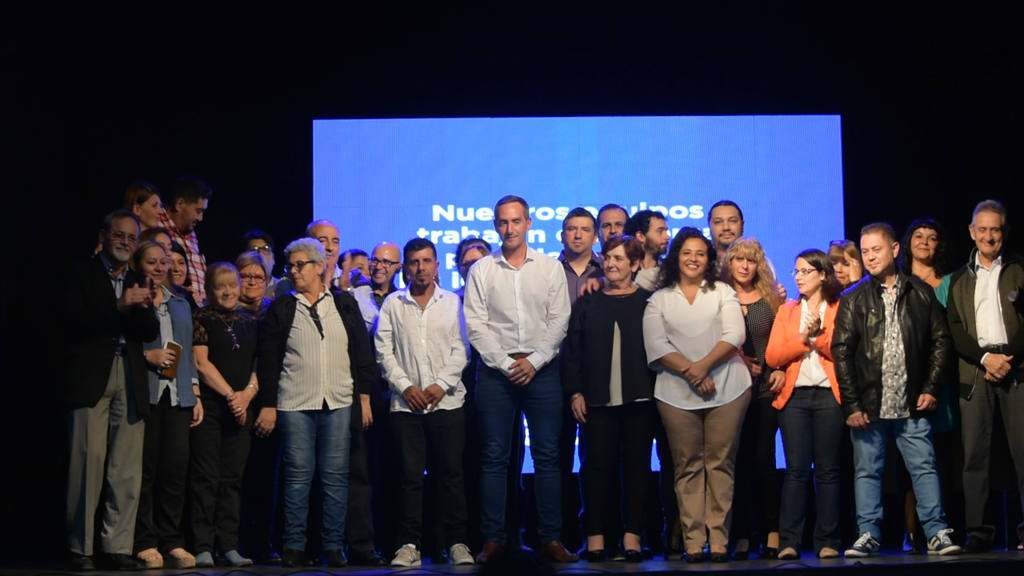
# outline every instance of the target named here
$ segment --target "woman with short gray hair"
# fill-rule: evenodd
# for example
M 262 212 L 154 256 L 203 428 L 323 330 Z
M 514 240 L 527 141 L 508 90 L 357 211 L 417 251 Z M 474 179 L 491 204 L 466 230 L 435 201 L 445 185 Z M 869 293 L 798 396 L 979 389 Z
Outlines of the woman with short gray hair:
M 284 526 L 282 562 L 284 567 L 305 566 L 306 530 L 310 490 L 315 469 L 322 489 L 322 551 L 329 567 L 341 567 L 347 564 L 344 552 L 348 491 L 350 424 L 354 395 L 358 393 L 362 408 L 364 428 L 373 423 L 368 398 L 377 374 L 373 354 L 358 305 L 352 296 L 345 292 L 332 292 L 324 282 L 325 254 L 323 246 L 314 238 L 302 238 L 291 243 L 285 248 L 286 272 L 295 289 L 276 298 L 266 313 L 261 331 L 258 371 L 261 384 L 261 410 L 255 424 L 257 434 L 268 435 L 280 419 L 283 473 Z

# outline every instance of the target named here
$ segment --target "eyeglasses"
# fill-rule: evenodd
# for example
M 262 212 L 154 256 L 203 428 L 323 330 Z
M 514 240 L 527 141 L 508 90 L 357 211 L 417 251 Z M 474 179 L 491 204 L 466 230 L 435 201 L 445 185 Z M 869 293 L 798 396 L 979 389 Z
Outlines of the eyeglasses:
M 315 262 L 311 260 L 307 260 L 305 261 L 295 261 L 297 262 L 286 264 L 285 269 L 286 273 L 295 272 L 300 272 L 306 265 Z
M 243 283 L 248 281 L 262 283 L 266 281 L 266 275 L 248 274 L 240 274 L 240 278 Z
M 255 246 L 251 247 L 251 250 L 254 251 L 264 253 L 270 253 L 272 250 L 270 246 L 268 245 L 264 245 L 260 246 Z
M 818 271 L 814 268 L 796 268 L 791 271 L 791 275 L 794 277 L 810 275 Z
M 388 260 L 386 259 L 380 259 L 375 257 L 370 260 L 370 266 L 378 266 L 393 267 L 401 264 L 401 262 Z

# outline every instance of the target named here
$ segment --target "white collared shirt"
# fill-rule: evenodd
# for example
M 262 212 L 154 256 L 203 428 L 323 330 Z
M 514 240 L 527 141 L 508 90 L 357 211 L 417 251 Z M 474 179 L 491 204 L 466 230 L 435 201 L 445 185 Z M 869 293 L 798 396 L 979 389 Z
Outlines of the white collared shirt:
M 737 398 L 752 385 L 749 372 L 740 357 L 734 354 L 714 368 L 709 373 L 715 385 L 715 394 L 709 398 L 701 397 L 681 375 L 665 370 L 657 360 L 673 352 L 680 354 L 690 361 L 697 361 L 706 356 L 720 342 L 725 342 L 740 350 L 745 340 L 745 324 L 737 295 L 730 285 L 717 281 L 713 290 L 708 290 L 704 282 L 691 305 L 678 284 L 658 290 L 651 296 L 643 317 L 644 343 L 651 368 L 658 371 L 654 397 L 674 407 L 687 410 L 710 408 L 726 404 Z
M 569 302 L 567 284 L 562 264 L 555 259 L 527 247 L 527 255 L 522 265 L 517 268 L 510 265 L 499 250 L 477 261 L 470 270 L 465 293 L 465 315 L 468 338 L 487 366 L 508 373 L 514 360 L 508 354 L 525 352 L 530 363 L 538 370 L 555 358 L 566 334 L 571 310 Z
M 974 294 L 974 301 L 976 320 L 976 328 L 979 346 L 983 347 L 1009 343 L 1003 319 L 998 284 L 1002 266 L 1002 259 L 1001 255 L 995 259 L 990 267 L 986 268 L 981 264 L 980 255 L 975 255 L 976 284 Z
M 468 360 L 467 345 L 463 335 L 461 305 L 458 296 L 435 285 L 433 294 L 423 309 L 405 289 L 394 292 L 385 299 L 381 307 L 374 339 L 377 359 L 385 379 L 396 393 L 391 395 L 391 412 L 413 412 L 400 394 L 413 385 L 423 391 L 435 383 L 446 392 L 436 409 L 449 410 L 460 408 L 464 402 L 466 391 L 461 379 L 461 373 Z
M 354 384 L 348 350 L 348 335 L 331 294 L 326 288 L 314 304 L 324 336 L 317 327 L 310 310 L 311 306 L 305 297 L 292 291 L 287 297 L 296 298 L 296 309 L 294 319 L 288 335 L 279 387 L 277 409 L 285 411 L 320 410 L 326 404 L 329 409 L 343 408 L 352 404 Z

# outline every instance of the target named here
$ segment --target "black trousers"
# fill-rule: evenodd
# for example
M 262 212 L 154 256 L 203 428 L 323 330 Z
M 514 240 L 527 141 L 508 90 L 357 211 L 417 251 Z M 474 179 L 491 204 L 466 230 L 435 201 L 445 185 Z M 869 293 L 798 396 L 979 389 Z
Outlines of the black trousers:
M 273 544 L 280 541 L 280 528 L 277 521 L 281 514 L 281 501 L 279 497 L 279 484 L 281 469 L 281 449 L 279 433 L 276 429 L 267 437 L 253 436 L 250 453 L 244 476 L 242 490 L 241 534 L 242 546 L 247 554 L 258 560 L 266 560 L 277 547 Z
M 202 423 L 191 431 L 190 509 L 194 552 L 224 552 L 238 548 L 241 484 L 251 444 L 250 426 L 254 415 L 251 409 L 244 426 L 237 424 L 225 400 L 209 388 L 204 388 L 202 397 L 205 415 Z
M 361 426 L 361 417 L 357 410 L 353 410 L 349 479 L 349 494 L 346 526 L 348 547 L 363 554 L 379 550 L 390 551 L 394 546 L 394 503 L 390 498 L 397 486 L 396 473 L 391 461 L 392 445 L 388 411 L 389 399 L 382 397 L 375 397 L 370 400 L 373 413 L 373 425 L 365 431 Z
M 779 426 L 778 412 L 771 404 L 773 398 L 756 398 L 752 402 L 745 416 L 736 462 L 732 528 L 732 540 L 752 538 L 756 533 L 762 542 L 769 532 L 777 532 L 779 528 L 779 509 L 780 495 L 776 462 L 776 436 Z M 757 550 L 756 542 L 751 549 Z
M 576 453 L 577 423 L 571 409 L 571 402 L 567 396 L 563 401 L 562 424 L 559 437 L 559 469 L 561 480 L 561 504 L 562 508 L 561 541 L 570 550 L 578 549 L 583 545 L 580 532 L 581 501 L 581 487 L 577 476 L 573 474 L 573 466 Z
M 584 517 L 585 531 L 588 536 L 618 534 L 622 528 L 615 525 L 620 517 L 618 494 L 623 496 L 622 515 L 625 531 L 637 534 L 642 534 L 644 508 L 650 471 L 651 448 L 657 414 L 654 402 L 635 402 L 615 407 L 587 407 L 587 423 L 582 426 L 581 461 L 585 513 Z M 620 470 L 623 482 L 622 491 L 618 489 Z
M 157 548 L 162 554 L 185 545 L 182 523 L 185 504 L 188 466 L 190 453 L 189 430 L 192 417 L 192 408 L 170 406 L 170 390 L 166 388 L 157 405 L 151 405 L 151 412 L 146 424 L 143 453 L 142 482 L 135 528 L 134 553 L 151 548 Z
M 428 469 L 434 490 L 430 497 L 435 504 L 434 509 L 440 518 L 445 546 L 467 542 L 467 518 L 463 462 L 463 453 L 465 442 L 465 423 L 464 410 L 460 408 L 455 410 L 438 410 L 425 414 L 394 412 L 389 417 L 397 455 L 399 474 L 397 542 L 401 544 L 412 543 L 421 549 L 423 530 L 423 497 L 424 471 Z

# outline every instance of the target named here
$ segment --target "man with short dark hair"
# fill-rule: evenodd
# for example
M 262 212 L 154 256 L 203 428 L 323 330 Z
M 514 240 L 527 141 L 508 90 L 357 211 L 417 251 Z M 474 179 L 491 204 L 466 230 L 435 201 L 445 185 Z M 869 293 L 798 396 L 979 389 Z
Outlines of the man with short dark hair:
M 195 229 L 198 224 L 203 221 L 213 191 L 207 183 L 195 176 L 186 176 L 178 179 L 170 188 L 165 203 L 165 210 L 160 218 L 161 226 L 169 230 L 172 239 L 184 248 L 187 256 L 191 288 L 195 302 L 201 306 L 205 301 L 205 284 L 206 260 L 200 249 Z
M 643 210 L 637 212 L 627 221 L 623 230 L 623 235 L 632 236 L 642 243 L 645 255 L 640 268 L 635 277 L 635 283 L 642 288 L 652 292 L 658 288 L 658 278 L 660 271 L 660 258 L 665 254 L 670 238 L 665 215 L 659 212 L 650 210 Z
M 860 243 L 865 267 L 870 274 L 843 293 L 837 314 L 831 349 L 841 396 L 841 406 L 851 433 L 854 455 L 856 507 L 860 536 L 846 552 L 847 558 L 877 556 L 880 547 L 882 512 L 881 476 L 884 469 L 888 438 L 893 437 L 911 475 L 919 516 L 927 539 L 929 552 L 943 555 L 960 553 L 960 548 L 951 539 L 942 504 L 928 413 L 935 410 L 946 363 L 952 350 L 944 313 L 931 287 L 923 282 L 898 270 L 894 262 L 901 248 L 890 225 L 876 222 L 862 228 Z M 838 551 L 829 550 L 828 557 L 838 555 Z
M 434 283 L 438 265 L 435 245 L 426 238 L 414 238 L 404 246 L 403 267 L 409 281 L 407 288 L 390 294 L 382 304 L 375 334 L 376 355 L 383 376 L 391 388 L 390 419 L 399 474 L 398 509 L 398 548 L 391 563 L 392 567 L 420 566 L 423 525 L 423 482 L 425 469 L 429 468 L 435 491 L 430 497 L 441 520 L 449 562 L 455 565 L 475 563 L 467 545 L 467 518 L 462 458 L 465 441 L 465 388 L 459 377 L 467 361 L 466 343 L 463 337 L 461 305 L 457 296 Z
M 63 298 L 66 348 L 62 369 L 66 400 L 69 405 L 70 457 L 68 472 L 66 526 L 73 570 L 95 570 L 94 553 L 101 553 L 99 567 L 130 571 L 140 567 L 133 554 L 135 522 L 141 488 L 144 421 L 150 410 L 147 367 L 143 354 L 143 343 L 159 337 L 159 323 L 151 305 L 154 288 L 127 268 L 140 231 L 139 219 L 125 209 L 107 214 L 101 234 L 102 250 L 96 257 L 75 264 Z M 102 513 L 102 521 L 97 525 L 96 512 Z
M 527 238 L 531 223 L 527 201 L 515 196 L 504 196 L 494 208 L 494 226 L 502 240 L 501 250 L 479 260 L 470 270 L 465 297 L 465 319 L 470 342 L 479 351 L 482 361 L 478 372 L 477 397 L 483 447 L 481 479 L 481 527 L 485 544 L 477 560 L 486 561 L 505 545 L 505 479 L 508 466 L 514 414 L 522 408 L 530 425 L 530 445 L 535 467 L 535 489 L 537 505 L 537 531 L 542 556 L 552 561 L 569 562 L 577 560 L 577 556 L 567 551 L 559 540 L 561 525 L 561 490 L 558 441 L 562 399 L 557 355 L 566 333 L 570 309 L 565 274 L 557 261 L 528 248 Z
M 574 304 L 588 279 L 603 278 L 601 259 L 593 250 L 597 237 L 597 224 L 593 215 L 586 208 L 576 207 L 569 212 L 562 222 L 561 240 L 564 248 L 557 259 L 562 263 L 567 282 L 570 305 Z M 577 424 L 567 397 L 562 399 L 564 405 L 560 438 L 560 468 L 562 480 L 562 541 L 571 548 L 578 548 L 582 544 L 579 525 L 581 501 L 579 484 L 572 474 L 576 450 Z
M 624 228 L 629 216 L 625 208 L 617 204 L 610 203 L 601 207 L 598 212 L 597 219 L 600 241 L 602 245 L 612 236 L 622 235 Z
M 1018 256 L 1003 253 L 1004 241 L 1007 234 L 1006 209 L 998 201 L 986 200 L 976 205 L 969 228 L 975 247 L 967 264 L 953 275 L 949 288 L 948 313 L 950 329 L 959 357 L 960 407 L 964 456 L 965 512 L 968 535 L 967 549 L 971 552 L 984 552 L 991 548 L 995 533 L 995 527 L 985 522 L 985 511 L 989 493 L 989 469 L 994 413 L 998 405 L 1017 476 L 1018 495 L 1024 509 L 1024 393 L 1019 386 L 1024 377 L 1024 309 L 1021 305 L 1021 289 L 1024 285 L 1024 265 Z M 1024 523 L 1017 526 L 1018 542 L 1024 542 Z M 1019 544 L 1017 550 L 1024 550 L 1024 544 Z
M 738 205 L 733 200 L 721 200 L 713 204 L 708 214 L 708 222 L 711 235 L 718 257 L 719 270 L 721 270 L 728 247 L 736 239 L 743 235 L 744 227 L 744 219 L 742 211 Z

